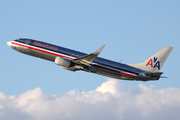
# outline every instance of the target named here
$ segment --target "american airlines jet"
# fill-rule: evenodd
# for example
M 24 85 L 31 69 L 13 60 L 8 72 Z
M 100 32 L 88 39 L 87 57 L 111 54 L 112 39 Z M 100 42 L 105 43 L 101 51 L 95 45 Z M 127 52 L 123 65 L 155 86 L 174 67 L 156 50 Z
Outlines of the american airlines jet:
M 173 48 L 174 47 L 167 46 L 160 51 L 143 62 L 138 64 L 124 64 L 120 63 L 122 59 L 121 60 L 117 62 L 98 57 L 97 57 L 101 52 L 105 46 L 105 45 L 99 48 L 96 52 L 89 54 L 87 54 L 73 50 L 62 47 L 47 43 L 36 40 L 28 39 L 15 39 L 17 40 L 7 42 L 8 45 L 15 50 L 22 53 L 36 57 L 51 61 L 65 69 L 72 71 L 82 70 L 88 72 L 94 73 L 105 76 L 118 79 L 141 81 L 158 80 L 164 72 L 160 72 L 161 69 Z

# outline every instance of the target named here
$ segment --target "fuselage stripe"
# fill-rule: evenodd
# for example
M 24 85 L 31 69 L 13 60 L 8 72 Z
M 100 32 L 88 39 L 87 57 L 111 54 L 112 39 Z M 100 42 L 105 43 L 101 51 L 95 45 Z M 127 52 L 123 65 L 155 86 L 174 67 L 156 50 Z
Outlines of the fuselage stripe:
M 101 66 L 97 65 L 93 64 L 95 65 L 91 65 L 94 66 L 108 70 L 115 72 L 120 73 L 124 75 L 130 76 L 131 77 L 135 77 L 135 75 L 131 75 L 131 74 L 119 71 L 108 68 Z
M 42 52 L 53 55 L 66 58 L 71 59 L 73 58 L 65 56 L 64 55 L 60 55 L 56 53 L 54 53 L 44 50 L 38 48 L 32 47 L 25 45 L 24 45 L 17 43 L 13 42 L 11 43 L 19 46 L 28 48 L 34 50 Z
M 73 58 L 68 56 L 62 55 L 58 54 L 60 53 L 56 54 L 58 53 L 49 52 L 49 50 L 44 50 L 41 48 L 36 47 L 38 46 L 34 47 L 36 46 L 31 47 L 30 45 L 25 45 L 21 43 L 21 44 L 14 42 L 12 42 L 12 44 L 17 45 L 19 46 L 28 48 L 34 50 L 42 52 L 56 56 L 63 57 L 64 58 L 71 59 Z M 95 64 L 91 64 L 94 66 L 105 69 L 111 71 L 115 72 L 128 76 L 132 77 L 136 77 L 136 76 L 129 73 L 124 72 L 115 70 L 110 68 L 105 67 Z

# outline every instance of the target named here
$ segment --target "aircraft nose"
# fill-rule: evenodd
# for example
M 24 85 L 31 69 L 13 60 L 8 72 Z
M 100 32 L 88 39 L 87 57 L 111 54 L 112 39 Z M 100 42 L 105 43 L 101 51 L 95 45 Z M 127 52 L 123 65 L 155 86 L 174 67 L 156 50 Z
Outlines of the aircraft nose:
M 8 42 L 7 43 L 7 44 L 10 48 L 11 46 L 11 41 L 10 41 Z

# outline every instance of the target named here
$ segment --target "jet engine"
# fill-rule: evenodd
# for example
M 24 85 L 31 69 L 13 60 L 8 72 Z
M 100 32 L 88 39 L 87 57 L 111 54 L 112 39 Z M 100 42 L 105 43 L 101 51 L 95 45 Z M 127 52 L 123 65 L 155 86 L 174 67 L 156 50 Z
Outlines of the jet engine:
M 55 64 L 59 65 L 65 68 L 69 68 L 71 64 L 71 61 L 68 59 L 60 57 L 56 57 L 55 60 Z

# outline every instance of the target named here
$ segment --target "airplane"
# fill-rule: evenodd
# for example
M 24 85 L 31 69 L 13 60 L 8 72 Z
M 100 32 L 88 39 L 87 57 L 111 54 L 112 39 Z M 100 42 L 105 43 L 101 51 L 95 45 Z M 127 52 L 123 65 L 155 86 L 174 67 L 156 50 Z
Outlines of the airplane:
M 58 65 L 62 68 L 72 71 L 75 71 L 80 70 L 97 74 L 117 79 L 128 80 L 141 81 L 160 80 L 158 79 L 162 77 L 163 72 L 160 72 L 161 69 L 166 60 L 171 52 L 173 48 L 174 47 L 168 46 L 167 46 L 149 58 L 143 62 L 138 64 L 125 64 L 121 63 L 122 59 L 121 59 L 117 62 L 98 57 L 97 57 L 101 52 L 105 46 L 106 45 L 101 46 L 97 51 L 90 54 L 86 54 L 82 52 L 80 52 L 62 47 L 47 43 L 36 40 L 28 39 L 24 38 L 20 38 L 12 41 L 7 42 L 8 46 L 17 51 L 25 54 L 51 61 Z

